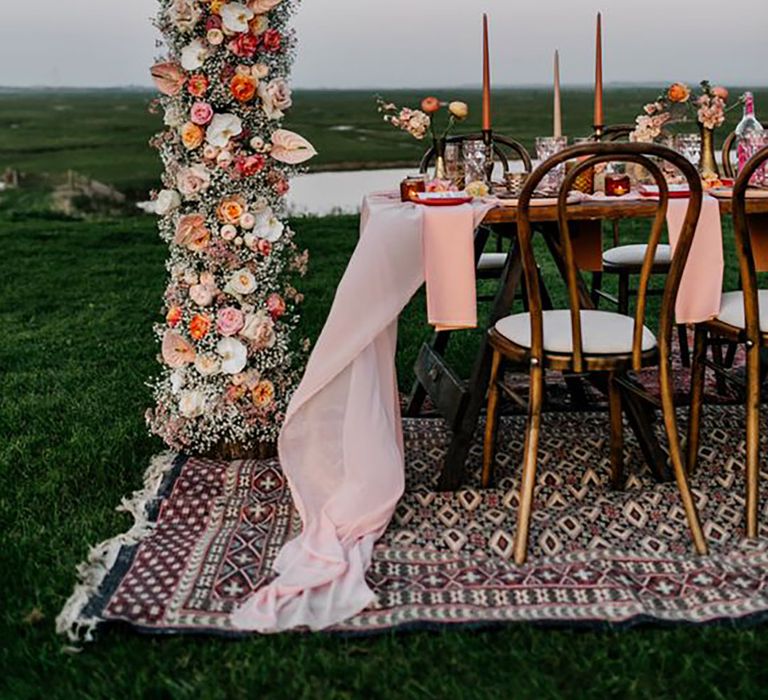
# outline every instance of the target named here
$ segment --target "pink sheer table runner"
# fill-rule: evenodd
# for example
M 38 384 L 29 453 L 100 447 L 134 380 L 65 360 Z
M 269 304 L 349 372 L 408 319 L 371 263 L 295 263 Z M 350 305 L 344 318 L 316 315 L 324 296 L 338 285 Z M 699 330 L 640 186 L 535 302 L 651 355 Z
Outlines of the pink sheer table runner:
M 277 579 L 257 592 L 233 613 L 232 622 L 237 628 L 271 633 L 303 626 L 319 630 L 349 618 L 372 603 L 375 597 L 364 579 L 375 542 L 384 532 L 404 489 L 403 448 L 395 363 L 398 315 L 427 277 L 430 319 L 438 328 L 462 328 L 476 325 L 475 273 L 473 251 L 473 232 L 494 204 L 486 201 L 457 207 L 435 208 L 402 203 L 390 196 L 372 195 L 364 201 L 360 240 L 336 292 L 330 315 L 311 356 L 305 374 L 291 402 L 279 440 L 279 456 L 304 527 L 300 536 L 284 545 L 276 560 Z

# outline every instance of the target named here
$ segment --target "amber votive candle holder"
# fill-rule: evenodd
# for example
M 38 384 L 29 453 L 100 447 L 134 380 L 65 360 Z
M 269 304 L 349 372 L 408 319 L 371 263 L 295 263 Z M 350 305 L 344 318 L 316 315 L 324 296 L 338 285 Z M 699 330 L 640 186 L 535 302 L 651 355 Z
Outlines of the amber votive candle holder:
M 617 173 L 610 173 L 605 175 L 605 192 L 606 196 L 618 197 L 628 194 L 631 190 L 631 180 L 629 174 Z
M 417 198 L 418 193 L 426 191 L 426 177 L 422 175 L 406 177 L 401 183 L 400 186 L 401 202 L 407 202 L 412 201 Z

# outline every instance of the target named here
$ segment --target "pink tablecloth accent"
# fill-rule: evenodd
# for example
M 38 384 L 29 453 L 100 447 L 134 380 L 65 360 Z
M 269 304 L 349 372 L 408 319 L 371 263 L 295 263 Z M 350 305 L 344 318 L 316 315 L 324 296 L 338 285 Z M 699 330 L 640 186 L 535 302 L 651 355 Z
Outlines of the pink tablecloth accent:
M 721 216 L 719 202 L 713 197 L 704 195 L 702 210 L 680 286 L 676 306 L 676 319 L 679 324 L 697 323 L 712 319 L 719 314 L 720 310 L 724 269 L 724 263 Z M 687 199 L 670 199 L 667 215 L 667 220 L 669 239 L 673 252 L 681 231 L 689 202 Z
M 425 280 L 425 256 L 439 250 L 440 265 L 430 263 L 430 281 L 443 294 L 448 289 L 439 273 L 443 270 L 452 277 L 452 262 L 442 249 L 438 224 L 448 231 L 445 242 L 456 246 L 455 257 L 472 255 L 463 238 L 472 239 L 473 231 L 493 203 L 438 210 L 377 196 L 365 199 L 360 240 L 336 293 L 332 309 L 290 406 L 279 439 L 280 460 L 304 526 L 301 535 L 284 546 L 274 564 L 279 576 L 234 611 L 231 621 L 236 628 L 269 632 L 301 627 L 321 629 L 349 618 L 374 602 L 374 595 L 364 580 L 375 542 L 384 532 L 404 489 L 404 462 L 395 363 L 398 314 Z M 455 317 L 432 288 L 433 307 L 442 325 L 460 326 L 470 321 L 465 303 L 460 303 Z M 459 226 L 465 229 L 461 236 L 456 232 Z

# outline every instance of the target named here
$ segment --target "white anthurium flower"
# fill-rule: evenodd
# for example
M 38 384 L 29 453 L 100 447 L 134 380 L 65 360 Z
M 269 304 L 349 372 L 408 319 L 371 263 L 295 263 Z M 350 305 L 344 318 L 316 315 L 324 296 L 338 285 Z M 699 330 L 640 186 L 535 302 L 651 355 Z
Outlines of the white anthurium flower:
M 221 372 L 221 361 L 218 357 L 211 355 L 207 355 L 199 354 L 195 360 L 195 368 L 201 375 L 207 377 L 215 375 Z
M 221 358 L 221 370 L 225 373 L 231 375 L 237 374 L 245 368 L 247 361 L 247 348 L 243 343 L 236 339 L 231 337 L 227 337 L 219 341 L 217 345 L 217 351 Z
M 181 51 L 181 64 L 184 69 L 188 71 L 193 71 L 202 67 L 209 54 L 209 50 L 202 39 L 195 39 Z
M 189 418 L 194 418 L 200 416 L 205 412 L 206 404 L 205 396 L 203 392 L 198 390 L 190 390 L 182 393 L 179 402 L 179 410 L 182 416 Z
M 253 292 L 256 288 L 256 280 L 252 272 L 246 268 L 242 268 L 234 273 L 227 283 L 224 289 L 226 293 L 237 295 L 247 295 Z
M 221 148 L 225 148 L 232 137 L 237 136 L 242 133 L 242 121 L 235 115 L 229 113 L 215 114 L 207 130 L 207 142 L 211 145 Z
M 186 378 L 183 371 L 179 370 L 176 370 L 170 374 L 171 390 L 174 395 L 177 395 L 184 386 L 186 382 Z
M 284 231 L 284 224 L 277 218 L 272 210 L 269 208 L 257 215 L 256 223 L 252 233 L 259 237 L 273 243 L 280 239 Z
M 159 192 L 154 204 L 154 212 L 160 216 L 164 216 L 176 210 L 181 204 L 181 198 L 178 192 L 175 190 L 164 189 Z
M 220 11 L 220 15 L 224 29 L 233 33 L 243 33 L 249 31 L 248 23 L 254 16 L 254 12 L 243 4 L 233 2 L 222 6 Z

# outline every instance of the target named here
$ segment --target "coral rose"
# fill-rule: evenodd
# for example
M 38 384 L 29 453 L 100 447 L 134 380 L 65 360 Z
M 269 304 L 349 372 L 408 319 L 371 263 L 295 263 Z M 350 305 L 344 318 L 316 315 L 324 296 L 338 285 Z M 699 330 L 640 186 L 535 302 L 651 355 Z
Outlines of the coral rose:
M 727 102 L 729 95 L 728 89 L 722 86 L 716 86 L 712 88 L 712 92 L 714 96 L 719 98 L 725 102 Z
M 193 251 L 199 251 L 204 249 L 208 244 L 210 240 L 210 232 L 206 226 L 204 216 L 197 214 L 191 214 L 180 217 L 174 237 L 174 243 L 185 247 Z
M 230 52 L 239 57 L 249 59 L 253 58 L 257 51 L 259 46 L 259 38 L 249 33 L 240 34 L 227 45 Z
M 234 98 L 241 103 L 245 103 L 251 101 L 256 94 L 257 85 L 253 79 L 249 76 L 237 74 L 232 79 L 230 85 L 230 90 Z
M 269 295 L 266 302 L 267 308 L 273 320 L 277 320 L 285 314 L 286 306 L 284 299 L 278 293 L 274 293 Z
M 194 74 L 188 78 L 187 90 L 192 96 L 200 98 L 204 96 L 208 90 L 209 86 L 209 79 L 203 74 Z
M 671 85 L 668 90 L 667 96 L 670 101 L 674 103 L 683 103 L 687 102 L 691 94 L 691 90 L 687 85 L 678 82 Z
M 243 177 L 253 176 L 262 170 L 265 166 L 266 162 L 266 158 L 260 154 L 244 157 L 241 156 L 235 159 L 235 167 L 237 172 Z
M 436 113 L 441 108 L 441 103 L 438 97 L 430 96 L 423 99 L 421 103 L 421 108 L 425 113 L 429 114 Z
M 223 199 L 217 209 L 217 216 L 222 223 L 229 224 L 237 224 L 245 211 L 245 200 L 240 196 Z
M 201 314 L 197 314 L 190 319 L 189 328 L 189 332 L 191 337 L 195 340 L 199 341 L 207 335 L 211 327 L 211 321 L 208 316 Z
M 201 127 L 191 122 L 186 122 L 181 129 L 181 136 L 184 147 L 188 150 L 193 150 L 198 148 L 203 142 L 205 132 Z
M 280 51 L 282 44 L 282 37 L 279 31 L 275 29 L 268 29 L 262 36 L 262 43 L 264 48 L 267 52 L 274 53 Z

